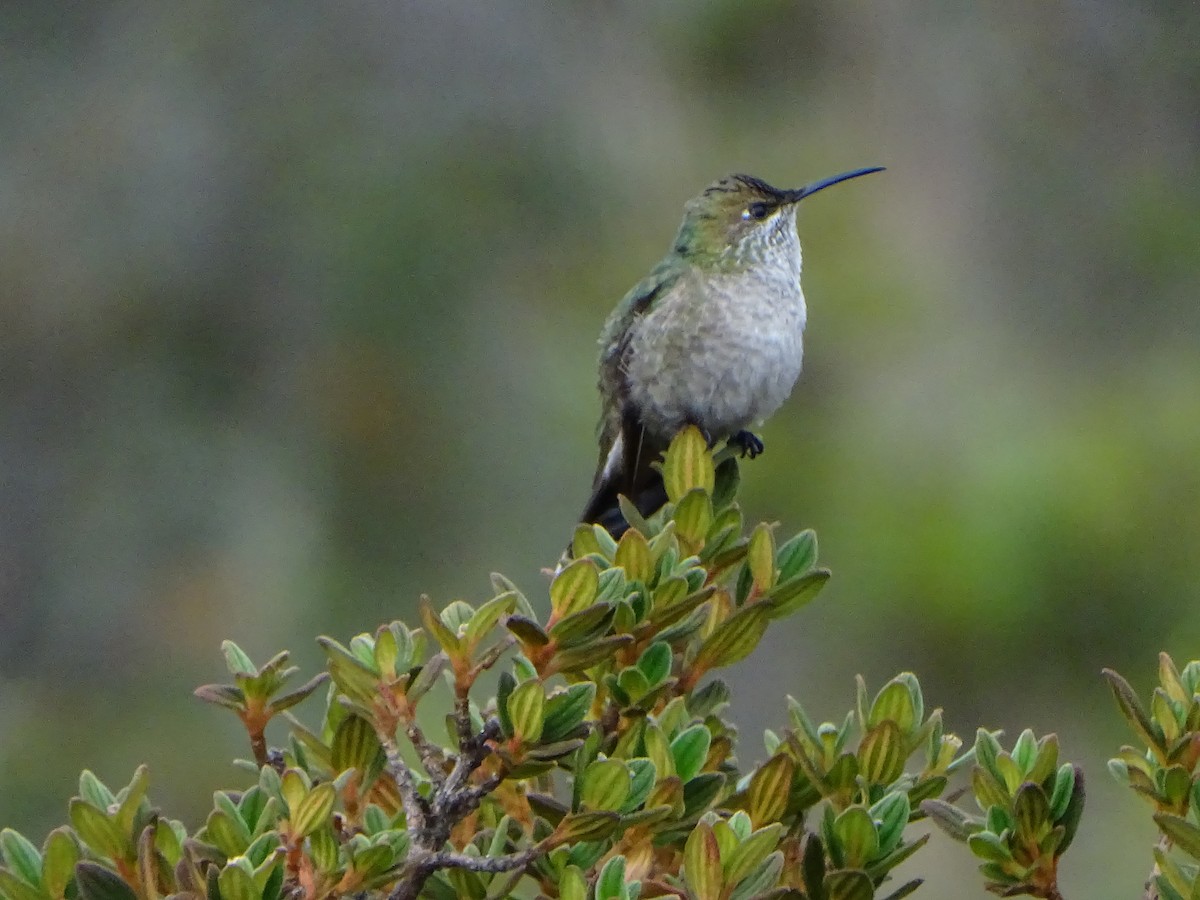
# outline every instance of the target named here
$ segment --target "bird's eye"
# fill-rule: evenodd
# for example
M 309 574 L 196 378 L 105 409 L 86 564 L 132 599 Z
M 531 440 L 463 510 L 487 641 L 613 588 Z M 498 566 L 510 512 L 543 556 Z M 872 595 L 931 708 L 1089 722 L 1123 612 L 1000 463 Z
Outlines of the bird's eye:
M 770 211 L 769 207 L 766 203 L 760 202 L 756 202 L 749 205 L 743 214 L 743 218 L 748 219 L 761 220 L 765 219 Z

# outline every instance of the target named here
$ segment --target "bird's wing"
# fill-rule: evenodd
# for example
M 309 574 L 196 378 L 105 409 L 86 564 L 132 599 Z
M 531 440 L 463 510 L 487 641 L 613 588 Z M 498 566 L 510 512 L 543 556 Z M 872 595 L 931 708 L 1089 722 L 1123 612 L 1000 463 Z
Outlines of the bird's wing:
M 650 467 L 663 448 L 647 447 L 644 428 L 629 400 L 626 365 L 636 319 L 650 309 L 654 301 L 674 285 L 681 274 L 675 267 L 661 264 L 624 297 L 607 321 L 600 340 L 603 348 L 600 359 L 599 385 L 603 403 L 599 432 L 600 453 L 591 497 L 580 520 L 594 523 L 617 509 L 617 494 L 626 494 L 640 506 L 655 503 L 658 494 L 652 483 L 656 474 Z

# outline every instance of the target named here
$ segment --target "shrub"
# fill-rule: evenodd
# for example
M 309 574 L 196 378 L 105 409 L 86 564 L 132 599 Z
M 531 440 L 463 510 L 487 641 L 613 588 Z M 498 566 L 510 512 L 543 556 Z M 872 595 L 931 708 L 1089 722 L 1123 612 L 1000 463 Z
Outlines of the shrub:
M 908 826 L 926 817 L 971 848 L 990 891 L 1058 899 L 1057 872 L 1083 811 L 1083 772 L 1060 759 L 1057 738 L 1025 732 L 1006 750 L 996 734 L 980 729 L 971 748 L 943 729 L 940 709 L 928 711 L 916 676 L 902 672 L 872 695 L 859 678 L 855 706 L 840 722 L 817 724 L 789 697 L 789 728 L 767 733 L 763 763 L 740 766 L 727 686 L 714 673 L 747 657 L 772 623 L 797 612 L 816 596 L 831 574 L 817 565 L 817 537 L 807 530 L 778 545 L 772 527 L 760 524 L 746 533 L 737 503 L 738 462 L 723 452 L 715 460 L 698 432 L 689 428 L 674 441 L 662 464 L 670 503 L 647 521 L 626 507 L 632 527 L 616 542 L 600 527 L 581 526 L 549 587 L 549 614 L 543 617 L 513 582 L 494 574 L 494 596 L 476 606 L 457 600 L 439 611 L 423 598 L 419 629 L 397 621 L 343 643 L 321 637 L 328 670 L 292 689 L 287 652 L 258 667 L 231 641 L 223 649 L 233 683 L 201 686 L 196 695 L 237 713 L 254 756 L 245 785 L 217 793 L 207 821 L 194 831 L 151 806 L 145 767 L 116 793 L 85 771 L 66 826 L 53 830 L 40 850 L 13 830 L 0 831 L 1 900 L 156 900 L 164 896 L 221 900 L 368 897 L 492 900 L 510 895 L 609 900 L 678 896 L 701 900 L 902 898 L 921 886 L 918 878 L 895 886 L 894 870 L 930 839 Z M 1125 747 L 1111 765 L 1113 773 L 1154 804 L 1161 834 L 1147 895 L 1176 900 L 1200 899 L 1196 860 L 1200 858 L 1200 661 L 1178 670 L 1165 655 L 1148 712 L 1121 676 L 1106 673 L 1119 705 L 1144 747 Z M 977 815 L 944 800 L 954 773 L 967 768 Z M 288 711 L 324 688 L 325 704 L 319 727 L 309 730 Z M 287 746 L 268 748 L 264 728 L 278 714 L 290 721 Z

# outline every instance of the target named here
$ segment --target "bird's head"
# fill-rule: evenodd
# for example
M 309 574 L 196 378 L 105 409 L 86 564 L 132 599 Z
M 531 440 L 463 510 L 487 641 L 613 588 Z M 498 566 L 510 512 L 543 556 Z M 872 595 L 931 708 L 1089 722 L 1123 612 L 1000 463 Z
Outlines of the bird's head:
M 770 246 L 793 241 L 796 204 L 806 197 L 836 183 L 882 170 L 880 166 L 849 171 L 796 189 L 779 189 L 753 176 L 734 174 L 716 181 L 686 204 L 684 218 L 675 242 L 675 251 L 681 255 L 703 259 L 729 258 L 735 261 Z

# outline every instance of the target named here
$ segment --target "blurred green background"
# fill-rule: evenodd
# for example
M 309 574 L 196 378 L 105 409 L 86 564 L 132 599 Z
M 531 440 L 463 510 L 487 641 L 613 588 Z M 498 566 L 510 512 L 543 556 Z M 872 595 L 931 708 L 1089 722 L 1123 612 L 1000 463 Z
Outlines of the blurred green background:
M 1145 692 L 1160 648 L 1184 661 L 1200 656 L 1200 14 L 1196 3 L 735 2 L 301 4 L 6 3 L 0 21 L 0 821 L 37 837 L 62 820 L 83 766 L 117 786 L 148 761 L 156 801 L 195 827 L 245 747 L 232 717 L 191 699 L 191 687 L 224 675 L 218 643 L 231 636 L 258 659 L 287 647 L 308 673 L 320 665 L 315 634 L 347 638 L 386 619 L 412 616 L 418 594 L 480 601 L 496 568 L 538 596 L 587 493 L 595 457 L 595 340 L 607 311 L 668 247 L 685 200 L 718 175 L 741 170 L 789 187 L 860 165 L 885 164 L 889 172 L 820 194 L 801 211 L 810 315 L 805 372 L 791 400 L 763 431 L 768 453 L 743 469 L 747 516 L 817 529 L 834 580 L 820 601 L 778 629 L 732 677 L 747 763 L 761 758 L 761 728 L 783 724 L 788 691 L 821 718 L 841 717 L 860 671 L 874 689 L 898 669 L 914 669 L 952 728 L 970 739 L 977 725 L 1056 732 L 1089 774 L 1089 811 L 1062 880 L 1069 897 L 1134 897 L 1150 865 L 1148 812 L 1110 780 L 1102 763 L 1126 737 L 1098 670 L 1115 665 Z M 966 852 L 938 837 L 906 870 L 930 876 L 923 898 L 985 897 Z

